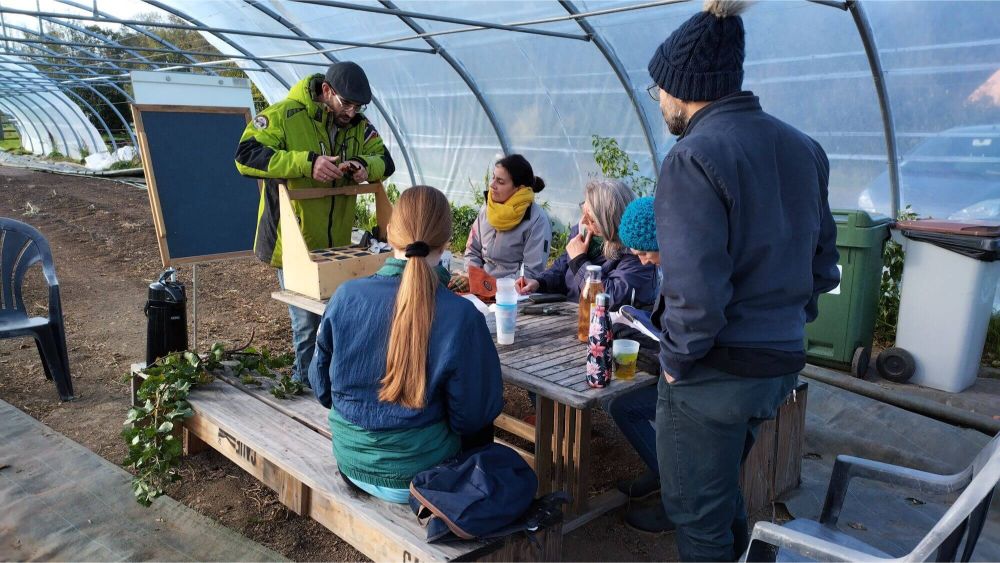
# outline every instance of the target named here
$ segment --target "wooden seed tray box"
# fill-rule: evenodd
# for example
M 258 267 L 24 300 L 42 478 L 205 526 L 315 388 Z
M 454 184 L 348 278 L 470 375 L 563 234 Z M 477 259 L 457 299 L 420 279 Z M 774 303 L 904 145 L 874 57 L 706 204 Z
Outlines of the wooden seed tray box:
M 369 276 L 377 272 L 392 254 L 388 252 L 373 255 L 361 246 L 351 246 L 309 250 L 299 228 L 291 203 L 292 199 L 309 199 L 339 195 L 355 195 L 372 192 L 376 197 L 376 214 L 380 232 L 384 234 L 393 210 L 381 182 L 341 188 L 288 190 L 284 185 L 279 185 L 280 226 L 285 289 L 319 300 L 328 300 L 340 284 L 349 280 Z

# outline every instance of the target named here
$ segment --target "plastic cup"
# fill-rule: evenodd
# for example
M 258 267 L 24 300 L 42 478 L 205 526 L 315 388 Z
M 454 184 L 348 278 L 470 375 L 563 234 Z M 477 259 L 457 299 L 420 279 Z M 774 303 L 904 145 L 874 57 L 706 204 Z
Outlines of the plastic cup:
M 497 340 L 498 344 L 505 345 L 513 344 L 515 339 L 515 334 L 517 314 L 517 308 L 516 304 L 504 304 L 496 303 L 495 308 L 497 335 Z
M 622 380 L 629 380 L 633 379 L 635 375 L 637 359 L 640 346 L 638 341 L 626 339 L 617 339 L 613 341 L 612 350 L 615 362 L 615 367 L 614 378 Z

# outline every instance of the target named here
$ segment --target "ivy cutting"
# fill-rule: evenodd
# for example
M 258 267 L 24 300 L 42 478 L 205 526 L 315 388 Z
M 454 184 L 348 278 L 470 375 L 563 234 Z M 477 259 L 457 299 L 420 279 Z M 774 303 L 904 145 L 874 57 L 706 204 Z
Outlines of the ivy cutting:
M 141 505 L 148 506 L 157 497 L 163 494 L 166 486 L 181 479 L 177 469 L 182 450 L 182 443 L 175 430 L 180 423 L 194 414 L 187 400 L 190 390 L 197 385 L 209 383 L 214 379 L 213 372 L 223 369 L 225 361 L 243 383 L 259 384 L 256 377 L 276 378 L 272 370 L 288 367 L 292 362 L 292 354 L 273 355 L 266 349 L 257 350 L 246 346 L 238 350 L 226 351 L 221 343 L 215 343 L 204 359 L 191 351 L 171 353 L 159 359 L 144 370 L 145 379 L 136 392 L 136 406 L 129 409 L 122 434 L 128 446 L 128 453 L 123 464 L 134 471 L 132 486 L 134 496 Z M 286 375 L 280 375 L 271 393 L 280 398 L 288 398 L 301 392 L 303 387 Z

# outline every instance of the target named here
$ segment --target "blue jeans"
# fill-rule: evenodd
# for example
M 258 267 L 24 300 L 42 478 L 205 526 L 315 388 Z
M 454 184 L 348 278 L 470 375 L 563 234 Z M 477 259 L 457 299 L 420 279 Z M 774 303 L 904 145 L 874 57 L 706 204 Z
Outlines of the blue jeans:
M 670 385 L 660 376 L 656 412 L 656 444 L 664 507 L 672 522 L 676 524 L 679 559 L 683 561 L 733 561 L 742 555 L 749 543 L 746 511 L 739 482 L 741 464 L 753 445 L 757 428 L 763 421 L 774 418 L 780 405 L 797 383 L 797 374 L 768 378 L 739 377 L 697 364 L 682 380 Z
M 644 462 L 654 474 L 658 472 L 656 445 L 655 417 L 658 393 L 655 385 L 648 385 L 633 390 L 625 394 L 613 398 L 602 405 L 604 409 L 612 418 L 622 433 Z
M 295 358 L 293 379 L 308 386 L 308 370 L 315 350 L 316 334 L 322 317 L 294 306 L 288 306 L 291 323 L 292 337 Z M 283 270 L 279 268 L 276 270 L 280 288 L 284 291 Z

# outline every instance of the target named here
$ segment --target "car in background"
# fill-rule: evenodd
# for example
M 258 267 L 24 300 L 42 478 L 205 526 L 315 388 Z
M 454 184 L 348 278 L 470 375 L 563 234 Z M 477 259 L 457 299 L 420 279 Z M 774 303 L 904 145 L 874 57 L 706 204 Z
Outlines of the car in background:
M 920 143 L 900 161 L 900 206 L 903 210 L 908 204 L 920 218 L 1000 221 L 1000 125 L 981 125 L 948 129 Z M 859 208 L 872 213 L 888 214 L 891 208 L 890 201 L 889 175 L 887 171 L 876 177 L 860 195 L 858 202 Z

